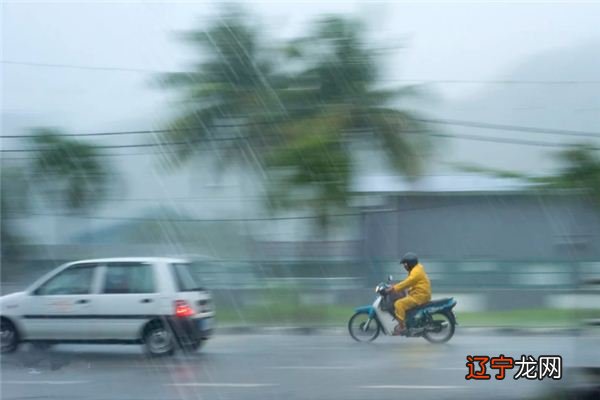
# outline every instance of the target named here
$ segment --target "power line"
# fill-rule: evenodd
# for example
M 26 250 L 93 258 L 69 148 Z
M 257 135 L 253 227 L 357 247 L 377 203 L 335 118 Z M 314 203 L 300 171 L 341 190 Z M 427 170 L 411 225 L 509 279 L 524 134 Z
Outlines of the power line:
M 112 131 L 100 132 L 78 133 L 52 133 L 52 136 L 65 137 L 80 137 L 109 136 L 132 135 L 145 135 L 157 133 L 166 133 L 176 131 L 192 131 L 198 129 L 204 129 L 204 127 L 198 126 L 197 127 L 170 129 L 147 129 L 135 131 Z M 30 134 L 18 135 L 1 135 L 0 138 L 5 139 L 35 138 L 40 136 L 39 134 L 31 133 Z M 241 124 L 220 124 L 212 126 L 215 128 L 234 128 L 243 125 Z M 214 138 L 213 140 L 219 141 L 228 140 L 233 140 L 239 138 Z
M 474 141 L 496 143 L 542 147 L 563 148 L 574 146 L 569 144 L 532 140 L 492 137 L 480 135 L 460 134 L 452 134 L 436 133 L 425 131 L 419 132 L 427 136 L 445 138 Z M 173 145 L 187 145 L 205 141 L 191 141 L 189 142 L 173 142 L 126 145 L 117 145 L 95 146 L 102 149 L 132 148 L 141 147 L 167 147 Z M 39 149 L 2 149 L 0 152 L 4 153 L 17 152 L 21 153 L 32 152 L 37 152 L 42 151 Z M 102 153 L 94 155 L 94 157 L 113 156 L 119 156 L 119 154 Z M 600 147 L 588 147 L 592 150 L 600 150 Z M 222 141 L 231 141 L 238 139 L 230 138 Z M 18 157 L 13 159 L 26 159 L 29 157 Z M 152 154 L 165 154 L 160 152 L 156 152 Z M 407 133 L 418 133 L 416 132 L 404 132 Z M 125 155 L 135 155 L 133 154 L 122 154 Z M 138 156 L 143 154 L 134 154 Z M 205 142 L 212 141 L 210 139 Z
M 278 217 L 265 217 L 243 218 L 210 218 L 206 219 L 192 218 L 177 218 L 169 217 L 165 218 L 161 217 L 152 218 L 148 217 L 132 217 L 110 216 L 75 215 L 71 214 L 47 214 L 34 213 L 29 215 L 29 216 L 48 217 L 61 217 L 85 219 L 106 220 L 117 220 L 143 222 L 162 222 L 164 221 L 171 222 L 251 222 L 267 221 L 290 220 L 297 220 L 314 219 L 321 218 L 318 216 L 300 216 Z M 336 214 L 330 215 L 327 217 L 339 217 L 360 216 L 360 213 L 346 213 L 344 214 Z M 16 219 L 13 217 L 7 217 L 10 219 Z M 28 216 L 24 216 L 23 218 L 27 218 Z
M 445 79 L 391 79 L 390 81 L 413 83 L 423 83 L 446 84 L 480 84 L 503 85 L 572 85 L 595 84 L 600 84 L 600 80 L 467 80 Z
M 188 145 L 207 142 L 215 142 L 234 141 L 242 138 L 208 138 L 202 140 L 198 139 L 186 141 L 172 142 L 146 143 L 133 144 L 123 145 L 94 145 L 93 147 L 96 149 L 110 149 L 133 148 L 149 148 L 162 147 L 175 146 Z M 39 152 L 45 149 L 37 149 L 0 149 L 0 152 L 5 153 L 12 153 L 16 152 L 20 153 L 35 152 Z
M 206 219 L 200 218 L 180 218 L 166 217 L 168 218 L 158 217 L 154 218 L 148 217 L 133 217 L 111 216 L 76 215 L 72 214 L 55 214 L 33 213 L 23 217 L 13 216 L 4 217 L 10 219 L 22 219 L 30 216 L 47 217 L 58 217 L 101 220 L 115 220 L 145 222 L 206 222 L 249 222 L 295 220 L 303 220 L 318 219 L 322 216 L 313 215 L 309 215 L 277 217 L 262 217 L 240 218 L 210 218 Z M 438 209 L 461 207 L 468 206 L 465 204 L 454 204 L 452 205 L 445 205 L 421 207 L 415 207 L 399 209 L 369 210 L 365 212 L 371 214 L 383 214 Z M 365 213 L 356 212 L 332 214 L 327 215 L 328 218 L 351 217 L 361 216 Z
M 435 133 L 422 130 L 421 134 L 433 137 L 456 139 L 483 142 L 530 146 L 539 147 L 546 147 L 559 148 L 572 147 L 572 144 L 567 144 L 532 140 L 492 137 L 480 135 L 460 134 L 453 134 Z M 144 147 L 168 147 L 172 145 L 188 145 L 205 141 L 195 140 L 197 141 L 183 142 L 151 143 L 147 144 L 117 145 L 95 146 L 101 149 L 135 148 Z M 1 149 L 0 153 L 11 153 L 16 152 L 21 153 L 38 152 L 42 150 L 38 149 Z M 93 157 L 116 156 L 125 156 L 144 155 L 143 153 L 135 154 L 102 153 L 93 155 Z M 14 157 L 10 158 L 2 158 L 8 160 L 33 159 L 36 157 Z M 149 155 L 154 154 L 159 155 L 167 152 L 155 152 L 153 153 L 145 153 Z M 588 147 L 592 150 L 600 150 L 600 147 Z M 230 138 L 221 141 L 230 141 L 239 139 Z M 212 141 L 209 138 L 206 142 Z
M 532 80 L 510 79 L 484 80 L 446 79 L 425 79 L 421 78 L 399 79 L 390 78 L 379 80 L 383 82 L 427 83 L 440 84 L 480 84 L 503 85 L 571 85 L 600 84 L 600 80 Z M 73 64 L 57 63 L 48 63 L 8 60 L 2 60 L 1 63 L 8 65 L 15 65 L 32 67 L 53 68 L 59 68 L 85 70 L 104 71 L 136 73 L 152 73 L 157 74 L 180 73 L 194 73 L 190 71 L 171 71 L 132 67 L 110 66 L 100 66 Z
M 130 135 L 147 134 L 160 133 L 164 133 L 170 131 L 167 129 L 161 129 L 157 130 L 149 130 L 127 131 L 96 132 L 86 133 L 54 133 L 51 135 L 59 137 L 68 137 L 107 136 Z M 38 134 L 25 134 L 21 135 L 1 135 L 0 138 L 6 139 L 9 138 L 19 139 L 20 138 L 27 138 L 38 137 Z
M 574 145 L 568 144 L 539 141 L 520 139 L 501 138 L 484 136 L 480 135 L 458 134 L 427 133 L 428 136 L 447 138 L 484 142 L 531 146 L 538 147 L 547 147 L 560 148 L 571 147 Z M 600 150 L 600 147 L 588 147 L 593 150 Z
M 10 60 L 2 60 L 0 63 L 10 65 L 16 65 L 33 67 L 54 68 L 61 68 L 72 69 L 87 70 L 106 71 L 144 73 L 166 73 L 167 71 L 154 70 L 150 69 L 113 66 L 103 66 L 81 65 L 72 64 L 50 63 L 31 62 Z
M 532 133 L 537 133 L 553 135 L 590 137 L 595 138 L 600 138 L 600 133 L 598 132 L 571 130 L 545 128 L 526 126 L 512 125 L 480 122 L 446 119 L 434 119 L 420 118 L 416 121 L 433 124 L 448 125 L 468 127 L 488 129 L 492 130 L 513 131 Z
M 458 120 L 426 118 L 420 118 L 416 120 L 428 124 L 435 124 L 495 130 L 523 132 L 575 137 L 600 138 L 600 133 L 588 131 L 566 130 L 525 126 Z M 492 137 L 480 135 L 462 134 L 452 134 L 436 133 L 423 130 L 406 131 L 402 133 L 420 133 L 428 136 L 497 143 L 547 147 L 563 147 L 566 145 L 559 143 L 521 139 Z M 208 142 L 228 142 L 249 139 L 245 135 L 236 137 L 216 137 L 175 142 L 146 143 L 123 145 L 98 145 L 94 148 L 101 149 L 144 148 L 150 148 L 187 145 Z M 147 130 L 100 132 L 72 134 L 58 134 L 58 136 L 76 136 L 80 137 L 158 133 L 170 132 L 169 128 L 159 130 Z M 1 149 L 0 153 L 16 153 L 37 152 L 41 149 Z M 17 138 L 19 135 L 5 135 L 0 138 Z M 37 135 L 23 135 L 22 137 L 31 137 Z M 186 128 L 186 130 L 192 130 L 197 128 Z M 103 156 L 109 154 L 100 154 L 97 156 Z
M 483 122 L 448 119 L 428 118 L 417 118 L 416 121 L 432 124 L 469 127 L 494 130 L 511 131 L 568 136 L 576 136 L 596 138 L 600 138 L 600 132 L 572 130 L 558 129 L 516 125 L 502 124 Z M 146 129 L 144 130 L 122 131 L 107 131 L 83 133 L 58 133 L 54 136 L 65 137 L 83 137 L 106 136 L 132 135 L 166 133 L 173 131 L 175 129 Z M 218 124 L 214 128 L 225 128 L 249 125 L 267 125 L 272 122 L 252 122 L 254 123 L 228 124 Z M 0 135 L 2 139 L 12 138 L 16 139 L 23 138 L 37 137 L 39 135 L 33 134 L 25 134 L 23 135 Z M 202 139 L 205 141 L 222 141 L 243 139 L 246 137 L 232 137 L 230 138 L 210 138 Z M 188 128 L 181 128 L 175 130 L 184 131 L 192 131 L 201 127 L 192 127 Z
M 107 136 L 132 135 L 149 134 L 147 135 L 155 134 L 168 133 L 174 131 L 193 131 L 199 129 L 205 129 L 205 127 L 198 126 L 196 127 L 165 129 L 150 129 L 127 131 L 106 131 L 82 133 L 52 133 L 52 136 L 63 137 L 84 137 Z M 234 128 L 242 126 L 246 126 L 267 125 L 272 123 L 270 122 L 249 122 L 245 123 L 240 123 L 230 124 L 222 123 L 211 125 L 214 128 Z M 0 135 L 0 138 L 5 139 L 36 138 L 41 135 L 33 133 L 32 134 L 12 135 Z M 208 138 L 205 140 L 213 140 L 217 141 L 228 140 L 243 139 L 243 137 L 233 137 L 229 138 Z
M 168 150 L 161 152 L 148 152 L 126 153 L 103 153 L 93 154 L 92 157 L 119 157 L 124 156 L 122 157 L 133 156 L 155 156 L 169 154 Z M 2 161 L 25 160 L 35 160 L 39 158 L 31 156 L 19 157 L 6 157 L 2 156 L 4 157 L 0 157 L 0 160 Z M 203 149 L 196 149 L 193 151 L 199 151 Z

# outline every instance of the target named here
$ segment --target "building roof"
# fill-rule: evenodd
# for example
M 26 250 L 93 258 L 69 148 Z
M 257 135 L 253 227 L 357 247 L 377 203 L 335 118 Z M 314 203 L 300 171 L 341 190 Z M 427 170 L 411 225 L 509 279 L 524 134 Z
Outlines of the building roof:
M 188 261 L 180 258 L 158 257 L 113 257 L 111 258 L 87 259 L 74 261 L 68 264 L 91 263 L 99 263 L 97 264 L 116 262 L 133 262 L 156 263 L 184 263 Z
M 481 175 L 435 175 L 423 176 L 412 182 L 405 177 L 389 175 L 374 175 L 361 177 L 354 183 L 354 191 L 361 193 L 441 193 L 496 192 L 513 192 L 522 191 L 531 187 L 531 183 L 515 178 L 504 178 Z

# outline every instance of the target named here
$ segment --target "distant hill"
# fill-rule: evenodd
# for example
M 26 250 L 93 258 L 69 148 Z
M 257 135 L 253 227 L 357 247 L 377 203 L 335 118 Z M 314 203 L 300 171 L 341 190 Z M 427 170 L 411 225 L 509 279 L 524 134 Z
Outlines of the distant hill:
M 558 129 L 600 132 L 600 50 L 600 40 L 566 48 L 559 48 L 541 53 L 522 62 L 506 74 L 493 79 L 509 81 L 595 81 L 587 84 L 516 84 L 482 85 L 479 94 L 467 101 L 452 104 L 440 103 L 435 115 L 441 118 Z M 549 172 L 557 166 L 556 159 L 550 156 L 556 149 L 549 148 L 448 139 L 443 141 L 437 158 L 447 162 L 469 162 L 492 167 L 542 173 Z M 473 134 L 495 137 L 515 138 L 558 143 L 568 143 L 586 141 L 591 139 L 541 134 L 487 130 L 479 128 L 467 128 L 448 126 L 438 126 L 444 133 Z M 600 139 L 592 139 L 599 144 Z

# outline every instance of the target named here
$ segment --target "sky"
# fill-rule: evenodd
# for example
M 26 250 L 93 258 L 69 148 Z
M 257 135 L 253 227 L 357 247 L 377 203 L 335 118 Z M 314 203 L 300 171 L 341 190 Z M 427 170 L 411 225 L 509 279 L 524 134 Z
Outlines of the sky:
M 370 28 L 373 42 L 391 51 L 383 72 L 384 83 L 395 86 L 424 81 L 432 99 L 415 106 L 423 115 L 506 124 L 600 131 L 598 83 L 559 85 L 502 84 L 496 81 L 575 81 L 600 82 L 599 29 L 600 2 L 431 2 L 281 1 L 277 2 L 242 2 L 257 23 L 265 23 L 270 38 L 279 41 L 303 35 L 312 20 L 324 15 L 339 13 L 363 17 Z M 2 130 L 4 134 L 19 134 L 34 126 L 55 126 L 74 133 L 160 128 L 172 108 L 175 98 L 160 89 L 155 71 L 183 71 L 196 59 L 176 33 L 204 27 L 216 18 L 219 2 L 97 2 L 5 1 L 2 5 L 2 53 L 1 58 Z M 156 172 L 156 162 L 148 157 L 120 158 L 114 164 L 125 173 L 125 196 L 169 199 L 174 196 L 218 196 L 212 203 L 204 203 L 200 213 L 231 212 L 230 204 L 217 199 L 240 195 L 239 180 L 225 180 L 216 192 L 212 172 L 199 172 L 198 165 L 169 175 Z M 440 146 L 430 162 L 433 173 L 452 163 L 472 162 L 505 169 L 551 169 L 557 165 L 543 148 L 451 140 Z M 483 132 L 444 126 L 444 132 L 524 138 L 523 132 Z M 140 214 L 141 205 L 133 203 L 120 206 L 119 211 Z M 22 147 L 22 142 L 5 139 L 0 145 L 5 149 Z M 561 137 L 528 135 L 533 140 L 561 141 Z M 247 209 L 238 205 L 237 213 L 243 216 Z M 131 143 L 132 138 L 119 138 L 119 143 Z M 116 139 L 103 139 L 96 143 L 107 144 Z M 185 211 L 187 207 L 179 204 L 175 207 Z
M 305 31 L 308 22 L 324 14 L 343 13 L 365 16 L 379 42 L 398 49 L 389 59 L 385 72 L 390 84 L 401 84 L 403 80 L 486 80 L 503 79 L 513 66 L 523 60 L 546 50 L 566 47 L 600 37 L 596 18 L 600 13 L 600 3 L 551 3 L 517 4 L 502 2 L 461 3 L 441 2 L 396 3 L 323 1 L 319 2 L 280 2 L 245 3 L 246 8 L 268 26 L 272 37 L 280 39 L 295 36 Z M 2 60 L 7 61 L 155 70 L 184 70 L 191 57 L 184 44 L 177 40 L 175 32 L 203 26 L 215 16 L 215 4 L 207 2 L 9 2 L 2 6 Z M 140 72 L 90 70 L 2 64 L 3 88 L 3 113 L 17 118 L 21 115 L 76 130 L 120 129 L 160 122 L 148 118 L 147 111 L 165 107 L 166 96 L 153 84 L 153 74 Z M 485 85 L 446 83 L 433 86 L 433 90 L 446 102 L 461 101 L 487 89 Z M 521 79 L 535 79 L 535 76 L 525 76 Z

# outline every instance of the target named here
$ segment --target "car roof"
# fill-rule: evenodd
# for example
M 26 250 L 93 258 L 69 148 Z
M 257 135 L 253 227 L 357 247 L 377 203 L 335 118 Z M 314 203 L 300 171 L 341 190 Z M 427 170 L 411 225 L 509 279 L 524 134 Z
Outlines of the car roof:
M 114 257 L 112 258 L 89 259 L 73 261 L 68 264 L 70 265 L 84 263 L 99 263 L 122 262 L 133 262 L 156 263 L 185 263 L 190 261 L 182 258 L 160 257 Z

